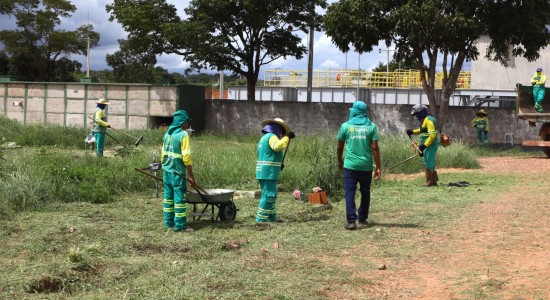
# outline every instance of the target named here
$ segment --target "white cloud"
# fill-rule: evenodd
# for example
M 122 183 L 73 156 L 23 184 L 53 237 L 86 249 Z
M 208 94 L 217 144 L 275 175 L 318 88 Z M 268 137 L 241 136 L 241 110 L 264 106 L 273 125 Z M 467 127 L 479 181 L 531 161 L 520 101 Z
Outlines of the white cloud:
M 330 59 L 328 59 L 326 60 L 320 64 L 320 67 L 323 69 L 329 69 L 342 68 L 342 66 L 335 61 Z

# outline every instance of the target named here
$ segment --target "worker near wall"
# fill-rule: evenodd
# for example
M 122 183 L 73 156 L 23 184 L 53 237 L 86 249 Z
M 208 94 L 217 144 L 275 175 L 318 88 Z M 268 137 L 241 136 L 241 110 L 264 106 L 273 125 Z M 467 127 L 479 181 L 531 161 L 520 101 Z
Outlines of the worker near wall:
M 437 152 L 439 145 L 439 135 L 437 129 L 437 122 L 435 117 L 430 114 L 427 106 L 421 104 L 417 104 L 412 107 L 411 115 L 416 116 L 420 124 L 420 128 L 412 130 L 407 128 L 406 132 L 409 137 L 414 134 L 416 135 L 420 135 L 420 145 L 418 148 L 419 154 L 422 158 L 423 163 L 425 167 L 425 171 L 426 181 L 425 186 L 436 186 L 438 181 L 438 175 L 435 169 L 436 152 Z
M 532 91 L 535 103 L 534 108 L 537 112 L 542 113 L 543 109 L 542 104 L 545 97 L 545 88 L 546 76 L 543 72 L 542 68 L 538 67 L 530 82 L 533 86 L 533 91 Z
M 476 117 L 471 120 L 471 125 L 477 129 L 477 138 L 479 143 L 487 144 L 488 142 L 489 121 L 487 112 L 483 109 L 481 109 L 476 113 Z
M 176 232 L 188 232 L 194 230 L 187 226 L 187 204 L 186 200 L 187 188 L 187 184 L 184 178 L 188 175 L 192 187 L 196 186 L 193 172 L 190 142 L 190 138 L 186 130 L 189 126 L 189 118 L 186 110 L 177 110 L 173 116 L 173 122 L 169 127 L 163 138 L 163 143 L 161 157 L 163 172 L 164 196 L 163 206 L 164 228 L 172 228 Z M 175 174 L 180 173 L 182 176 Z
M 355 101 L 349 112 L 349 120 L 341 125 L 340 129 L 337 136 L 338 141 L 337 148 L 338 169 L 344 173 L 344 185 L 346 205 L 346 222 L 345 229 L 352 230 L 356 228 L 356 220 L 362 225 L 368 225 L 368 216 L 370 205 L 370 190 L 373 174 L 373 158 L 375 165 L 374 176 L 376 180 L 380 179 L 381 173 L 381 168 L 380 153 L 378 143 L 379 137 L 377 126 L 371 122 L 367 115 L 367 104 L 361 101 Z M 355 198 L 358 182 L 360 186 L 361 198 L 358 211 L 356 208 Z M 343 159 L 344 147 L 345 149 L 345 159 Z
M 261 196 L 258 211 L 256 215 L 256 222 L 281 222 L 282 220 L 277 218 L 276 213 L 277 184 L 280 177 L 280 172 L 284 167 L 283 163 L 284 151 L 288 146 L 290 142 L 295 136 L 288 125 L 280 118 L 264 120 L 261 124 L 263 128 L 262 131 L 263 135 L 258 142 L 257 151 L 256 178 L 259 182 L 261 189 Z
M 92 132 L 94 136 L 96 143 L 96 157 L 102 157 L 104 149 L 105 141 L 105 137 L 107 129 L 111 127 L 107 120 L 107 113 L 105 109 L 109 103 L 104 98 L 100 98 L 100 99 L 96 101 L 97 105 L 93 117 L 93 123 Z

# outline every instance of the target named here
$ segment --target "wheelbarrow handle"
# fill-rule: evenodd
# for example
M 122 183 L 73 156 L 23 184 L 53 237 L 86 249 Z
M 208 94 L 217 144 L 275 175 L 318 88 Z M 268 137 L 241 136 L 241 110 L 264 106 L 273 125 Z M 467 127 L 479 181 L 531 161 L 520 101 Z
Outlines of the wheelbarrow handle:
M 137 168 L 134 168 L 134 170 L 141 173 L 153 178 L 157 180 L 163 181 L 163 178 L 157 176 L 146 172 L 141 169 Z
M 200 192 L 206 195 L 208 195 L 208 192 L 207 192 L 203 189 L 199 187 L 196 183 L 194 183 L 187 178 L 187 177 L 182 174 L 178 172 L 173 172 L 177 175 L 181 177 L 187 181 L 188 183 L 193 184 L 195 189 Z

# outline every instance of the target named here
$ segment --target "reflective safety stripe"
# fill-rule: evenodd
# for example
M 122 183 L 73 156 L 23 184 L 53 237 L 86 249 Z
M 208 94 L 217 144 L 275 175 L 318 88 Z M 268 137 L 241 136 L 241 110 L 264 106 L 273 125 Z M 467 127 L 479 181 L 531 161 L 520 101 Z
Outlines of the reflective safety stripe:
M 164 199 L 164 203 L 169 204 L 173 204 L 174 202 L 174 200 L 172 200 Z
M 182 153 L 182 155 L 191 154 L 192 151 L 189 149 L 185 150 L 183 150 Z
M 183 209 L 187 208 L 187 204 L 175 204 L 175 208 L 178 209 Z
M 262 161 L 257 161 L 257 165 L 258 165 L 262 166 L 260 165 L 275 166 L 280 166 L 283 164 L 280 162 Z
M 175 213 L 175 217 L 177 218 L 181 218 L 186 217 L 186 212 L 182 212 L 184 213 Z
M 165 151 L 164 154 L 166 156 L 168 156 L 174 158 L 182 158 L 182 154 L 180 154 L 172 152 Z
M 268 218 L 268 216 L 264 216 L 264 215 L 257 214 L 256 217 L 263 220 L 267 220 Z
M 259 208 L 259 212 L 258 210 L 259 213 L 272 214 L 276 213 L 276 210 L 270 210 Z
M 438 132 L 436 129 L 435 131 L 431 131 L 426 133 L 422 133 L 418 136 L 423 137 L 427 137 L 432 134 L 434 133 L 438 134 Z
M 163 208 L 164 213 L 165 212 L 172 213 L 174 212 L 174 208 Z

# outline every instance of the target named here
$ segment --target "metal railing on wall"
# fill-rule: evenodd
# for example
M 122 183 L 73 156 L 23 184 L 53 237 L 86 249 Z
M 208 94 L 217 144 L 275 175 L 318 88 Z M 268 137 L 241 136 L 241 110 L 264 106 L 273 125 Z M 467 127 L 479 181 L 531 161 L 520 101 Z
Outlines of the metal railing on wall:
M 391 72 L 373 72 L 360 70 L 338 69 L 328 69 L 330 70 L 314 71 L 312 77 L 313 87 L 352 87 L 375 88 L 422 88 L 422 83 L 420 77 L 420 71 L 416 70 L 398 70 Z M 264 70 L 264 86 L 301 87 L 307 87 L 307 71 L 303 70 Z M 471 71 L 460 72 L 457 82 L 457 89 L 469 89 L 471 85 Z M 436 73 L 436 89 L 442 87 L 443 72 Z

